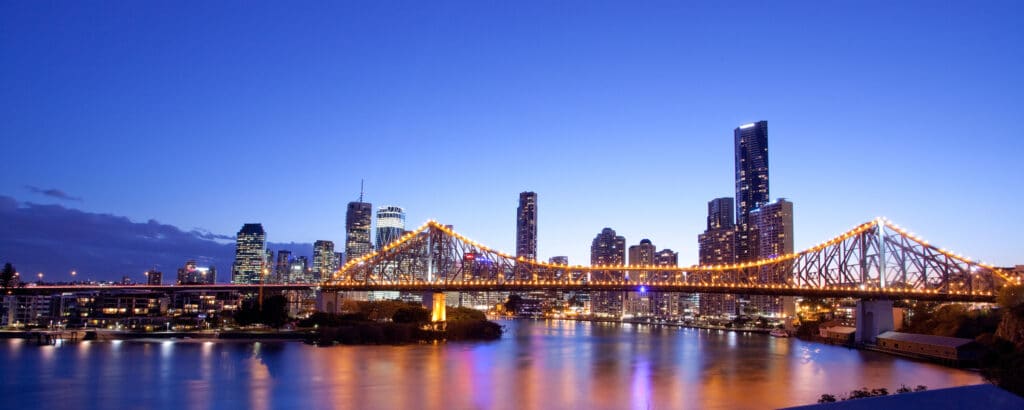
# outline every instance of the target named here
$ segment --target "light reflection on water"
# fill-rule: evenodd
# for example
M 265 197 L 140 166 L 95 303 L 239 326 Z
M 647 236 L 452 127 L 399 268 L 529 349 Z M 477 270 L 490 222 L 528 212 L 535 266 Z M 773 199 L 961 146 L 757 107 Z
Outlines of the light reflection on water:
M 0 395 L 11 408 L 25 407 L 70 408 L 92 407 L 109 408 L 398 408 L 640 408 L 766 408 L 812 403 L 823 393 L 843 393 L 859 387 L 888 387 L 924 384 L 930 389 L 983 382 L 977 374 L 875 353 L 759 335 L 653 326 L 561 321 L 507 321 L 508 334 L 495 342 L 400 346 L 342 346 L 319 348 L 298 343 L 184 342 L 94 342 L 40 347 L 17 340 L 0 341 Z

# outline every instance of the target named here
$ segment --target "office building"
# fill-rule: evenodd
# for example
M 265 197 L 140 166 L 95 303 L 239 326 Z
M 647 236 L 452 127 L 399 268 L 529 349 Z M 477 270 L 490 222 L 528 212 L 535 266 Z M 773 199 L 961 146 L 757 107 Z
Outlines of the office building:
M 277 253 L 277 259 L 274 268 L 274 273 L 271 282 L 274 283 L 285 283 L 289 274 L 290 264 L 292 257 L 292 252 L 288 250 L 279 250 Z
M 405 233 L 405 213 L 403 208 L 396 206 L 383 206 L 378 209 L 376 216 L 376 248 L 380 249 L 386 245 L 399 239 Z
M 265 265 L 266 251 L 266 235 L 261 223 L 247 223 L 237 234 L 235 259 L 232 268 L 232 284 L 250 284 L 259 283 Z
M 212 266 L 206 267 L 198 266 L 196 260 L 188 260 L 183 267 L 177 270 L 177 285 L 191 285 L 212 284 L 216 283 L 216 268 Z
M 347 260 L 352 260 L 368 254 L 372 252 L 373 248 L 371 241 L 372 207 L 370 203 L 362 202 L 362 194 L 358 202 L 352 202 L 348 203 L 346 215 L 346 235 L 345 252 Z
M 300 256 L 293 258 L 289 265 L 289 272 L 284 283 L 313 283 L 311 273 L 309 267 L 308 258 L 305 256 Z
M 516 248 L 516 257 L 532 261 L 537 260 L 537 194 L 533 192 L 522 192 L 519 196 L 519 205 L 517 209 Z
M 336 262 L 333 242 L 328 240 L 318 240 L 314 242 L 313 267 L 313 278 L 316 280 L 323 280 L 331 277 L 338 267 Z

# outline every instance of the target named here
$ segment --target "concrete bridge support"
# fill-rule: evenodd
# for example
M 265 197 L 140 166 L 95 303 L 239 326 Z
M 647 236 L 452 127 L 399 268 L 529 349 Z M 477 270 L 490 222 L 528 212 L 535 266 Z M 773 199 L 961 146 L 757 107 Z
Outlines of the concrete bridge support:
M 316 308 L 319 311 L 327 313 L 335 314 L 339 313 L 340 308 L 342 303 L 341 303 L 344 298 L 341 292 L 333 291 L 322 291 L 317 293 Z
M 855 342 L 874 344 L 877 336 L 884 332 L 894 330 L 894 315 L 893 302 L 890 300 L 859 300 L 856 306 L 856 325 Z
M 446 295 L 442 292 L 425 292 L 422 299 L 423 306 L 431 311 L 431 322 L 436 323 L 441 323 L 446 322 Z

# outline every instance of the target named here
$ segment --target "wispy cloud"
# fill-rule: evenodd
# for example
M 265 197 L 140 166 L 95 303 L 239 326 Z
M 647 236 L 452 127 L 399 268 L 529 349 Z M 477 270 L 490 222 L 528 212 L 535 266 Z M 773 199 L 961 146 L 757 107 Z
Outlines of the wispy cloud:
M 73 196 L 59 189 L 53 188 L 45 189 L 30 185 L 25 185 L 24 188 L 31 192 L 49 197 L 67 201 L 82 201 L 84 200 L 80 197 Z
M 0 195 L 0 263 L 10 261 L 21 271 L 44 272 L 54 280 L 69 279 L 66 274 L 75 269 L 81 278 L 117 280 L 124 274 L 141 280 L 141 272 L 157 266 L 165 272 L 164 280 L 173 280 L 174 269 L 184 265 L 185 261 L 195 258 L 200 264 L 216 266 L 220 272 L 219 281 L 228 281 L 235 250 L 234 237 L 215 233 L 199 228 L 188 231 L 154 220 L 136 222 L 122 216 L 81 211 L 58 204 L 35 204 Z M 270 249 L 289 249 L 300 255 L 311 255 L 313 244 L 305 243 L 282 244 L 268 243 Z

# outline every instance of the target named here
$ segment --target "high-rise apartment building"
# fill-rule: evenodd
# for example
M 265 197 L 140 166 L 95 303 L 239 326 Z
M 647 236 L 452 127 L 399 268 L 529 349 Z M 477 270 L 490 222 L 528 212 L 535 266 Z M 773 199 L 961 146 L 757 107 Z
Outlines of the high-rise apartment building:
M 630 246 L 628 252 L 629 257 L 628 262 L 630 266 L 647 266 L 654 265 L 654 261 L 656 248 L 649 239 L 642 239 L 638 245 Z M 627 279 L 634 280 L 645 281 L 649 280 L 650 272 L 646 271 L 632 271 L 627 275 Z
M 690 294 L 686 294 L 675 292 L 657 292 L 652 294 L 651 301 L 652 314 L 657 317 L 677 319 L 683 317 L 687 310 L 696 307 L 695 295 Z M 654 256 L 654 265 L 661 267 L 678 267 L 678 253 L 666 248 L 656 252 Z M 685 280 L 684 273 L 670 272 L 655 272 L 653 280 Z
M 651 316 L 652 312 L 651 293 L 646 291 L 641 292 L 627 292 L 625 296 L 624 313 L 637 317 Z M 653 266 L 655 261 L 656 248 L 649 239 L 642 239 L 638 245 L 630 246 L 628 250 L 628 264 L 631 266 Z M 642 270 L 631 270 L 626 275 L 627 279 L 636 281 L 647 282 L 652 280 L 652 271 Z
M 371 241 L 372 207 L 370 203 L 362 202 L 362 196 L 360 196 L 360 201 L 348 203 L 346 218 L 346 237 L 345 252 L 347 260 L 351 260 L 363 256 L 372 252 L 373 248 Z
M 533 192 L 522 192 L 519 196 L 519 205 L 517 209 L 516 248 L 516 257 L 532 261 L 537 260 L 537 194 Z
M 252 284 L 259 283 L 265 267 L 266 235 L 262 225 L 258 223 L 249 223 L 243 225 L 236 237 L 236 248 L 235 259 L 232 268 L 232 284 Z
M 376 237 L 375 241 L 377 249 L 380 249 L 386 245 L 399 239 L 405 233 L 405 213 L 403 208 L 396 206 L 381 206 L 376 213 Z
M 707 230 L 725 228 L 730 229 L 734 229 L 734 198 L 726 197 L 714 199 L 708 202 Z
M 784 256 L 794 252 L 793 222 L 793 203 L 781 198 L 773 202 L 750 211 L 750 219 L 758 233 L 758 252 L 761 258 L 770 258 Z M 750 300 L 752 304 L 761 314 L 776 316 L 783 315 L 784 297 L 761 295 L 753 295 Z M 775 270 L 764 269 L 758 274 L 758 282 L 765 284 L 780 284 L 787 283 L 789 277 L 783 273 Z
M 699 259 L 700 265 L 723 265 L 735 263 L 736 259 L 736 237 L 737 231 L 732 219 L 733 211 L 733 203 L 732 198 L 718 198 L 708 202 L 708 214 L 706 231 L 698 236 L 699 248 Z M 737 297 L 733 295 L 721 294 L 699 294 L 699 311 L 702 316 L 721 316 L 735 314 Z M 704 277 L 703 280 L 715 281 L 714 277 Z
M 591 266 L 619 266 L 624 265 L 626 253 L 625 238 L 617 235 L 612 228 L 604 228 L 595 238 L 592 242 L 591 251 Z M 622 314 L 623 302 L 623 292 L 594 292 L 591 296 L 591 313 L 600 316 L 612 316 L 617 317 Z M 621 278 L 624 273 L 620 270 L 597 271 L 591 275 L 598 275 L 602 279 Z
M 758 233 L 749 218 L 750 211 L 769 203 L 768 125 L 766 120 L 754 123 L 744 124 L 734 130 L 735 158 L 735 191 L 737 232 L 736 237 L 736 262 L 754 261 L 758 259 Z
M 569 261 L 568 256 L 552 256 L 554 257 L 550 257 L 548 262 L 552 264 L 561 265 L 568 265 Z
M 329 278 L 337 269 L 337 265 L 335 261 L 334 242 L 327 240 L 318 240 L 314 243 L 313 264 L 313 275 L 315 280 L 321 280 Z

